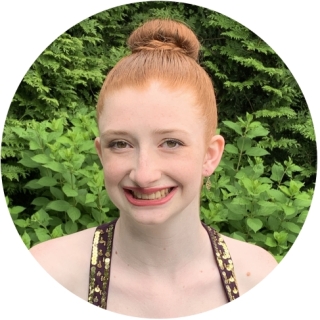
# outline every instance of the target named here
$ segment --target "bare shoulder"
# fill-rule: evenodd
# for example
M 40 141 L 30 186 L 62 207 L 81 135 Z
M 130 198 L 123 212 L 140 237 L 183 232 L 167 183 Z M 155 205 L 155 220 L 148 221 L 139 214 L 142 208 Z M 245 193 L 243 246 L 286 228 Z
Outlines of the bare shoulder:
M 89 276 L 90 260 L 93 236 L 96 228 L 91 228 L 86 230 L 78 232 L 74 234 L 46 241 L 31 248 L 30 252 L 42 267 L 58 282 L 72 292 L 86 299 Z
M 274 257 L 267 251 L 260 247 L 252 244 L 247 243 L 224 236 L 223 237 L 228 248 L 234 264 L 235 273 L 239 287 L 240 295 L 246 292 L 252 288 L 266 277 L 278 264 Z

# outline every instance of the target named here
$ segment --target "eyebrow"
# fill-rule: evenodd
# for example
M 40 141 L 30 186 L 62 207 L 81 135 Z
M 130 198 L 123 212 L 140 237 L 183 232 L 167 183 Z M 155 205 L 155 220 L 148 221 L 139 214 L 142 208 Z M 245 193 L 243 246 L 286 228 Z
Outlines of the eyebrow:
M 153 133 L 160 135 L 162 135 L 174 133 L 182 133 L 187 134 L 187 132 L 181 129 L 157 129 L 153 130 Z
M 113 130 L 108 130 L 104 132 L 100 135 L 102 136 L 115 135 L 129 135 L 129 133 L 125 131 Z
M 156 129 L 151 132 L 157 135 L 164 135 L 168 134 L 177 133 L 187 134 L 187 131 L 186 131 L 179 129 Z M 101 137 L 110 136 L 126 136 L 130 135 L 130 133 L 126 131 L 120 130 L 107 130 L 101 134 Z

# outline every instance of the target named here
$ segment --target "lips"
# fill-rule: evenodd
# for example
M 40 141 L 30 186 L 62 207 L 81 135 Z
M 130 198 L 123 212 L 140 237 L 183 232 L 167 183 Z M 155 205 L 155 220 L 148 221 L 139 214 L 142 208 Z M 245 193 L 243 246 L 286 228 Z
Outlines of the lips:
M 148 206 L 161 205 L 167 203 L 173 197 L 176 192 L 177 188 L 175 187 L 170 187 L 166 188 L 152 188 L 148 189 L 134 188 L 124 188 L 124 192 L 127 199 L 131 204 L 138 206 Z

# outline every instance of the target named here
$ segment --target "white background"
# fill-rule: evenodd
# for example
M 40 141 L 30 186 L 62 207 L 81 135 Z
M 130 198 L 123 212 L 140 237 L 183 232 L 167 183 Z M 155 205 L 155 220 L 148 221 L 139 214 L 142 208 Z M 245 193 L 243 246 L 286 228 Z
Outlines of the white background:
M 218 1 L 197 1 L 197 4 L 225 14 L 243 24 L 265 40 L 279 55 L 285 62 L 296 78 L 307 100 L 315 125 L 320 124 L 317 115 L 320 70 L 319 65 L 319 33 L 320 29 L 319 12 L 315 1 L 291 1 L 222 0 Z M 318 258 L 319 226 L 320 219 L 316 209 L 319 207 L 319 188 L 317 188 L 308 218 L 295 244 L 281 264 L 263 281 L 248 293 L 233 303 L 195 317 L 203 319 L 221 316 L 225 319 L 296 319 L 300 318 L 319 319 L 319 290 L 320 286 Z M 1 1 L 0 10 L 1 14 L 0 65 L 1 133 L 9 105 L 19 83 L 30 66 L 40 53 L 58 36 L 73 25 L 98 12 L 127 2 L 124 1 L 74 1 L 68 0 L 44 1 Z M 74 296 L 49 277 L 45 272 L 33 259 L 25 248 L 16 231 L 10 217 L 2 193 L 0 197 L 1 212 L 0 216 L 1 280 L 1 298 L 0 319 L 15 319 L 20 316 L 29 319 L 64 319 L 77 317 L 90 319 L 97 316 L 122 319 L 127 318 L 94 307 Z M 183 1 L 194 4 L 196 1 Z

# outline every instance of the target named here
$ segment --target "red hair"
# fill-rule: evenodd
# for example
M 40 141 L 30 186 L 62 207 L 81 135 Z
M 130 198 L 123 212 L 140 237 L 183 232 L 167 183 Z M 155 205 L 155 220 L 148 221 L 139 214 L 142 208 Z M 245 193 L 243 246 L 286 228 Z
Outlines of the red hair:
M 148 21 L 134 31 L 130 36 L 128 40 L 128 45 L 131 50 L 131 54 L 121 59 L 108 74 L 101 89 L 97 105 L 97 110 L 98 118 L 104 106 L 105 97 L 109 94 L 126 87 L 143 88 L 147 87 L 151 80 L 158 80 L 172 90 L 176 88 L 184 88 L 193 92 L 200 113 L 204 120 L 206 128 L 206 138 L 209 139 L 215 134 L 217 125 L 217 116 L 216 101 L 212 82 L 206 71 L 198 64 L 198 59 L 200 43 L 193 31 L 184 24 L 173 20 L 161 19 L 156 19 Z

